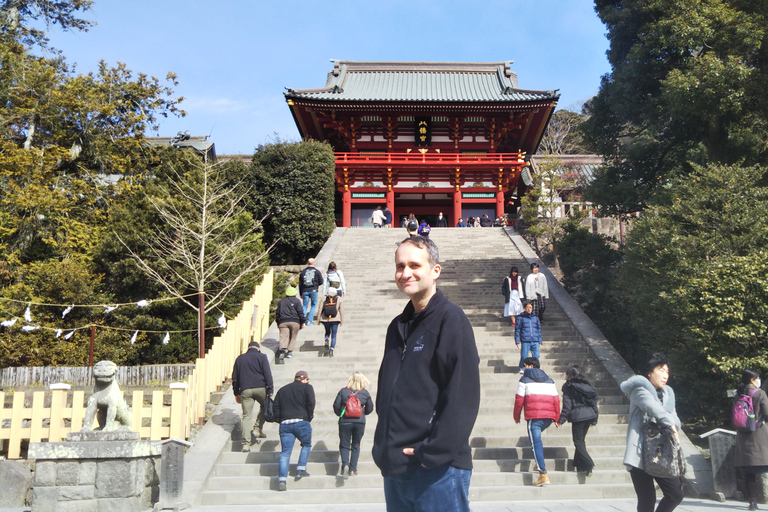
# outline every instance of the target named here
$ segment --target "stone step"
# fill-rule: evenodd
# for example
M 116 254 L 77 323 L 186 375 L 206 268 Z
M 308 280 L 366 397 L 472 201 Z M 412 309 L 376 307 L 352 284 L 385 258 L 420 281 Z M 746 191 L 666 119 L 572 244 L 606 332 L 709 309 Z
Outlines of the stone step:
M 510 319 L 502 317 L 500 282 L 514 264 L 525 278 L 530 267 L 502 229 L 433 230 L 432 239 L 438 244 L 443 271 L 438 285 L 450 300 L 462 306 L 472 324 L 480 357 L 481 397 L 480 411 L 470 439 L 474 462 L 470 499 L 482 501 L 550 499 L 554 496 L 587 499 L 634 496 L 634 490 L 622 463 L 629 403 L 617 384 L 591 352 L 558 303 L 550 299 L 543 323 L 542 368 L 552 377 L 559 391 L 565 380 L 565 372 L 571 364 L 578 364 L 598 391 L 600 415 L 598 426 L 591 427 L 586 442 L 597 467 L 591 477 L 572 472 L 573 447 L 570 424 L 549 428 L 542 434 L 551 487 L 535 489 L 532 456 L 525 423 L 515 424 L 512 415 L 517 384 L 519 356 Z M 308 470 L 313 476 L 296 481 L 288 477 L 289 493 L 276 493 L 280 446 L 275 423 L 264 426 L 268 437 L 248 453 L 241 453 L 238 441 L 230 443 L 205 486 L 202 503 L 210 510 L 273 504 L 311 510 L 311 504 L 383 503 L 382 479 L 370 456 L 377 414 L 369 414 L 359 462 L 360 475 L 346 480 L 339 478 L 338 421 L 331 406 L 338 392 L 355 369 L 363 372 L 372 382 L 368 389 L 375 398 L 377 376 L 388 325 L 403 309 L 408 301 L 394 286 L 394 252 L 397 244 L 406 237 L 403 230 L 345 230 L 331 258 L 345 274 L 348 293 L 344 300 L 344 323 L 339 330 L 335 357 L 329 358 L 324 345 L 324 327 L 311 325 L 300 332 L 293 359 L 272 367 L 277 388 L 291 381 L 296 370 L 307 370 L 316 393 L 317 405 L 313 426 L 313 443 Z M 299 449 L 295 446 L 291 472 L 293 476 Z M 276 340 L 263 343 L 267 351 L 276 346 Z M 237 428 L 232 437 L 239 440 Z

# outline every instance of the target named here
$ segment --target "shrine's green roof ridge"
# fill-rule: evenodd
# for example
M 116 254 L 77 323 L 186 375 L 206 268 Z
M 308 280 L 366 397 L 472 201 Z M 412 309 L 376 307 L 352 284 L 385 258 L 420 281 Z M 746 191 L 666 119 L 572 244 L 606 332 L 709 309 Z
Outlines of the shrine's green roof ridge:
M 306 99 L 345 102 L 371 102 L 375 101 L 400 102 L 474 102 L 512 103 L 557 100 L 559 96 L 557 90 L 539 91 L 518 89 L 517 75 L 511 70 L 512 61 L 479 63 L 453 62 L 357 62 L 333 60 L 334 68 L 328 75 L 325 87 L 316 89 L 287 89 L 286 99 Z

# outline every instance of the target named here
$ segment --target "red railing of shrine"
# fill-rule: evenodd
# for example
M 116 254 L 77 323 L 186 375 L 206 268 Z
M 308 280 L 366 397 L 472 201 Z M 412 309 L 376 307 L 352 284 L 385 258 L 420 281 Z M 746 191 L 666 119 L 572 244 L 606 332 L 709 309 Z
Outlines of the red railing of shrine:
M 476 167 L 516 167 L 521 168 L 528 165 L 524 160 L 525 152 L 509 153 L 499 153 L 479 155 L 472 155 L 457 153 L 384 153 L 378 154 L 337 152 L 335 154 L 337 167 L 371 168 L 412 166 L 427 167 L 443 167 L 447 166 L 467 168 Z

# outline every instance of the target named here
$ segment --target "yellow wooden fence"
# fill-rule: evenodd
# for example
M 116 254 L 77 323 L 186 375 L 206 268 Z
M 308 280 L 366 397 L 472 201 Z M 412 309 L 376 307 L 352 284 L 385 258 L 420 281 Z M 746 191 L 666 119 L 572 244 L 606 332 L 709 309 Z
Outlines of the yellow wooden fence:
M 274 273 L 271 269 L 256 288 L 252 297 L 244 303 L 240 313 L 228 325 L 222 335 L 216 337 L 205 357 L 196 359 L 195 368 L 181 385 L 172 385 L 170 405 L 164 405 L 164 393 L 160 390 L 152 391 L 151 400 L 145 400 L 143 391 L 134 391 L 132 405 L 132 427 L 144 439 L 159 440 L 171 437 L 183 439 L 188 438 L 192 426 L 203 421 L 205 413 L 205 406 L 210 394 L 220 389 L 221 384 L 230 377 L 235 358 L 244 351 L 252 339 L 260 340 L 269 328 L 269 309 L 272 298 Z M 50 408 L 44 405 L 45 391 L 32 392 L 32 407 L 25 407 L 25 392 L 14 392 L 10 408 L 6 407 L 4 399 L 0 411 L 0 442 L 8 442 L 7 458 L 12 459 L 20 458 L 22 441 L 39 442 L 46 440 L 52 442 L 65 440 L 68 433 L 78 431 L 82 428 L 86 410 L 84 391 L 51 390 Z

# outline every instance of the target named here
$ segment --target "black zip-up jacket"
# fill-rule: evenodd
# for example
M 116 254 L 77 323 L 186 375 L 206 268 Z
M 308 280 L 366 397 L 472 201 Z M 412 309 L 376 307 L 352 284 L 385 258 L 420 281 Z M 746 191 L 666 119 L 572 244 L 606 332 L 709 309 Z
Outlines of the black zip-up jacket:
M 273 394 L 273 380 L 269 364 L 268 357 L 263 353 L 256 349 L 250 349 L 246 352 L 238 356 L 234 364 L 232 375 L 232 382 L 233 392 L 236 396 L 240 395 L 244 389 L 258 388 L 265 387 L 268 395 Z
M 376 405 L 378 420 L 374 438 L 373 457 L 383 476 L 405 472 L 409 467 L 421 464 L 427 468 L 433 468 L 448 464 L 460 469 L 472 469 L 471 451 L 468 441 L 478 413 L 480 397 L 479 358 L 472 327 L 464 312 L 445 298 L 439 289 L 426 306 L 407 327 L 414 310 L 410 301 L 402 313 L 391 322 L 386 335 L 385 352 L 379 372 Z M 413 456 L 406 456 L 401 450 L 411 446 L 415 451 Z
M 278 304 L 276 312 L 276 323 L 279 324 L 287 322 L 295 322 L 300 324 L 304 324 L 306 320 L 303 313 L 303 306 L 301 300 L 294 296 L 292 297 L 283 297 Z

